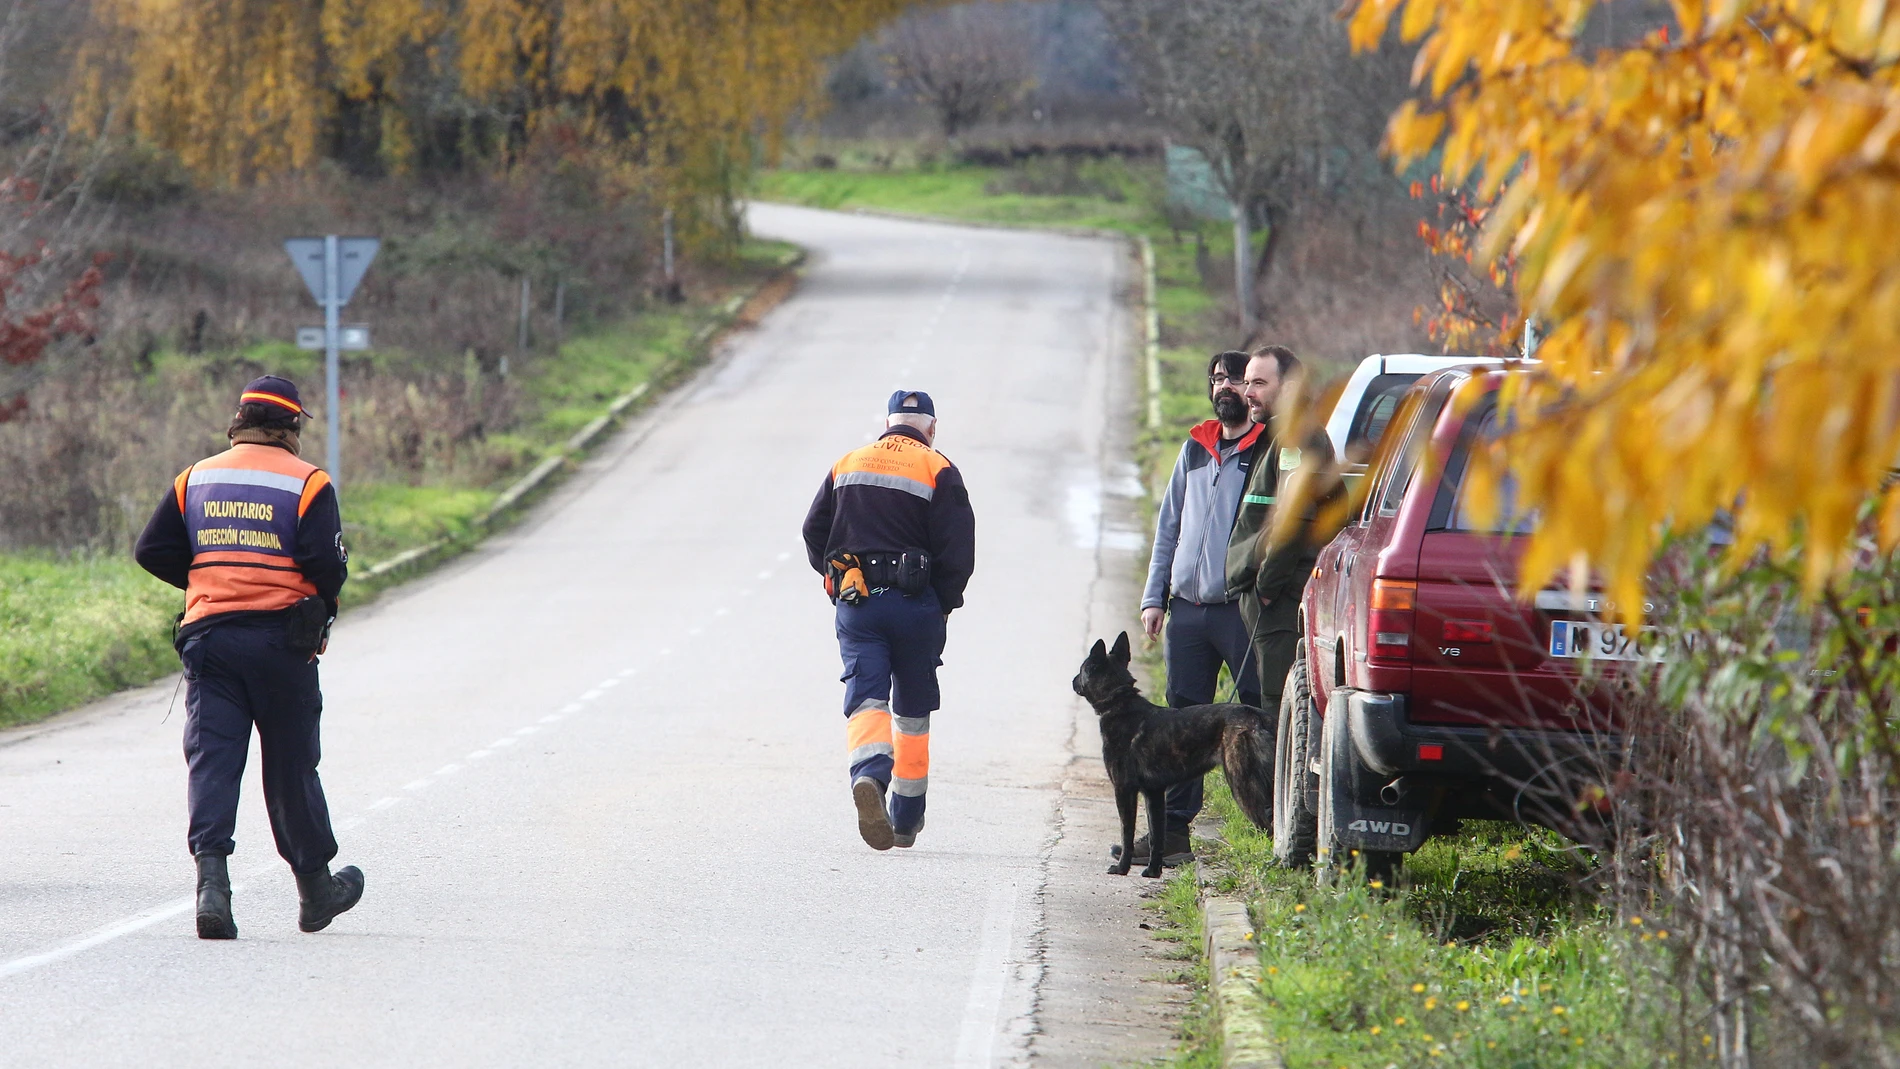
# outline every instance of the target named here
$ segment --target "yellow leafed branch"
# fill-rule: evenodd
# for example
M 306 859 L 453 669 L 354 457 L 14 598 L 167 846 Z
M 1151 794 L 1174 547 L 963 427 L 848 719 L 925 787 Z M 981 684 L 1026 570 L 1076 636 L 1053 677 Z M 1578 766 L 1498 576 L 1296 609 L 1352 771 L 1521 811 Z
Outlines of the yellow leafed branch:
M 1488 480 L 1512 472 L 1519 505 L 1542 516 L 1525 561 L 1525 589 L 1594 567 L 1629 606 L 1667 529 L 1693 530 L 1732 509 L 1740 552 L 1805 545 L 1805 579 L 1816 590 L 1844 568 L 1865 507 L 1900 454 L 1900 6 L 1851 0 L 1738 0 L 1712 5 L 1676 0 L 1673 20 L 1615 48 L 1586 47 L 1582 34 L 1596 4 L 1575 0 L 1359 0 L 1351 16 L 1355 42 L 1372 48 L 1397 16 L 1405 36 L 1423 35 L 1416 72 L 1431 98 L 1394 116 L 1388 144 L 1402 162 L 1441 150 L 1444 177 L 1504 191 L 1483 249 L 1515 253 L 1522 307 L 1551 325 L 1538 368 L 1507 392 L 1520 425 L 1477 470 Z M 1884 549 L 1900 541 L 1900 499 L 1879 500 L 1877 535 Z

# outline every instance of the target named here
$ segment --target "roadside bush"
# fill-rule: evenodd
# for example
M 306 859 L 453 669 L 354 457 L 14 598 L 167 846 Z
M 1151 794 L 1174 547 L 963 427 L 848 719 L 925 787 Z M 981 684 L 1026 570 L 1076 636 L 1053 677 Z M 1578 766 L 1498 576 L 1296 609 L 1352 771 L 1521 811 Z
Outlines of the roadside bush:
M 1636 682 L 1629 727 L 1637 742 L 1634 760 L 1573 784 L 1581 808 L 1603 797 L 1614 819 L 1580 826 L 1606 861 L 1604 884 L 1627 906 L 1653 905 L 1683 937 L 1671 944 L 1698 1011 L 1684 1028 L 1707 1037 L 1719 1065 L 1900 1066 L 1900 733 L 1890 717 L 1900 694 L 1900 664 L 1892 644 L 1900 629 L 1900 567 L 1867 551 L 1849 583 L 1823 591 L 1818 604 L 1802 600 L 1797 567 L 1760 559 L 1736 571 L 1724 569 L 1703 543 L 1673 549 L 1660 572 L 1661 623 L 1682 638 L 1667 662 Z

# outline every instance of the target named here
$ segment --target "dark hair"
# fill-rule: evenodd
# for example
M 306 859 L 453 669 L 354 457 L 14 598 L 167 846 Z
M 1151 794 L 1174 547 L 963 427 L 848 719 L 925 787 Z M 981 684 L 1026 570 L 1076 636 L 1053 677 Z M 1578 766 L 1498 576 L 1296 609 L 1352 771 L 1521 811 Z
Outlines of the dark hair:
M 227 437 L 242 430 L 255 428 L 296 432 L 300 429 L 301 417 L 278 405 L 261 402 L 243 402 L 239 406 L 227 430 Z
M 1282 345 L 1268 345 L 1254 349 L 1251 354 L 1251 358 L 1271 357 L 1275 362 L 1280 376 L 1283 382 L 1303 367 L 1302 362 L 1290 349 Z
M 1249 357 L 1247 353 L 1235 350 L 1227 350 L 1215 354 L 1210 358 L 1206 374 L 1210 379 L 1218 368 L 1231 380 L 1240 380 L 1245 378 L 1245 367 Z M 1212 386 L 1210 382 L 1208 395 L 1212 396 Z

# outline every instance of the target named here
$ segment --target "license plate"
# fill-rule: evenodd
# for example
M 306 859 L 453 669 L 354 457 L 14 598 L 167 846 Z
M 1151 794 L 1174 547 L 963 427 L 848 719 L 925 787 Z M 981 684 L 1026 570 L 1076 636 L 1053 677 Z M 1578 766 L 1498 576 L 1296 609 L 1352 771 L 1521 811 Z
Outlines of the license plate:
M 1657 662 L 1665 659 L 1667 640 L 1661 628 L 1645 627 L 1629 632 L 1620 624 L 1597 621 L 1572 621 L 1558 620 L 1552 622 L 1548 653 L 1554 658 Z

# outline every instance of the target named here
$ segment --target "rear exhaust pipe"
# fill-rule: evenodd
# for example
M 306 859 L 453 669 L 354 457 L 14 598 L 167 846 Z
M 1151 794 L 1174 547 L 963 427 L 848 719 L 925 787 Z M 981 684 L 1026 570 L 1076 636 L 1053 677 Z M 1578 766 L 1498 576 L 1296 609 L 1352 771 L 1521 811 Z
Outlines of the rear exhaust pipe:
M 1386 806 L 1396 806 L 1410 787 L 1409 777 L 1400 776 L 1383 786 L 1380 791 L 1380 799 Z

